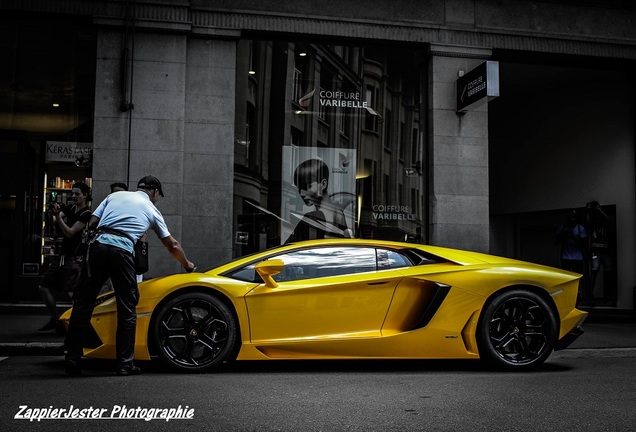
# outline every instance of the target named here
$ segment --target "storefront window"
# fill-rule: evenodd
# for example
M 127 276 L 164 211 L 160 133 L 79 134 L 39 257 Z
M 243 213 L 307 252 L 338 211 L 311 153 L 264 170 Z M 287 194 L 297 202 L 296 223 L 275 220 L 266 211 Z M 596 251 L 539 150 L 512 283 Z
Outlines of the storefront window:
M 369 131 L 378 132 L 378 117 L 376 112 L 372 110 L 368 110 L 364 113 L 365 117 L 364 128 Z M 367 84 L 366 87 L 365 101 L 367 101 L 369 107 L 378 107 L 377 100 L 378 100 L 376 88 L 372 84 Z
M 58 234 L 48 222 L 47 207 L 53 201 L 63 203 L 69 200 L 71 186 L 75 181 L 91 182 L 96 48 L 96 36 L 90 24 L 77 19 L 38 20 L 36 15 L 28 17 L 5 14 L 0 21 L 0 34 L 3 42 L 0 47 L 0 53 L 3 63 L 0 73 L 0 154 L 5 162 L 0 183 L 0 223 L 4 228 L 0 237 L 1 269 L 1 287 L 18 291 L 37 283 L 37 277 L 44 272 L 47 264 L 58 252 Z M 0 290 L 3 298 L 19 299 L 20 295 Z M 32 283 L 24 282 L 31 277 Z
M 389 47 L 374 47 L 250 40 L 250 45 L 263 57 L 255 62 L 262 66 L 258 83 L 269 85 L 256 93 L 264 95 L 250 113 L 237 112 L 237 118 L 251 118 L 249 137 L 243 129 L 236 127 L 235 143 L 245 142 L 249 138 L 250 146 L 261 147 L 259 163 L 236 167 L 242 174 L 235 178 L 236 206 L 244 212 L 236 215 L 237 226 L 235 255 L 239 256 L 290 241 L 319 238 L 350 237 L 421 241 L 426 224 L 424 208 L 425 175 L 422 171 L 424 118 L 420 85 L 422 69 L 416 59 L 422 57 L 417 50 Z M 236 107 L 243 107 L 253 89 L 238 88 Z M 236 74 L 249 74 L 239 67 Z M 238 58 L 237 65 L 250 64 Z M 257 204 L 253 197 L 261 197 Z

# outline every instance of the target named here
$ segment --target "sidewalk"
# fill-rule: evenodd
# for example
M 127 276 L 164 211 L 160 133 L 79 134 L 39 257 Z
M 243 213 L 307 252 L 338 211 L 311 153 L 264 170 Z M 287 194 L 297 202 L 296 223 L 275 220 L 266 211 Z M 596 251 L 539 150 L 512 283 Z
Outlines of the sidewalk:
M 49 319 L 46 309 L 42 304 L 4 304 L 0 305 L 0 356 L 43 355 L 63 355 L 64 334 L 58 334 L 54 331 L 46 332 L 37 332 Z M 61 315 L 71 304 L 58 303 L 58 315 Z
M 63 355 L 62 347 L 64 336 L 51 332 L 41 333 L 36 330 L 47 322 L 48 318 L 43 308 L 36 305 L 12 305 L 0 304 L 0 356 L 41 355 Z M 631 311 L 619 311 L 603 309 L 589 310 L 590 314 L 583 326 L 585 333 L 576 340 L 568 349 L 636 348 L 636 315 Z M 64 310 L 62 306 L 60 312 Z

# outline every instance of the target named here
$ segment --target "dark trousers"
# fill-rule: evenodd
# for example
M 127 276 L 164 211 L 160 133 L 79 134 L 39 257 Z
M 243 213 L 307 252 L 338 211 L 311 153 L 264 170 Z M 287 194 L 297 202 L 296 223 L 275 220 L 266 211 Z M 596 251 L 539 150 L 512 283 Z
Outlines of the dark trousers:
M 590 288 L 592 295 L 595 287 L 598 274 L 602 265 L 603 268 L 603 300 L 614 307 L 617 299 L 617 283 L 615 269 L 614 257 L 604 249 L 592 249 L 592 257 L 590 281 Z
M 562 269 L 581 274 L 583 274 L 585 270 L 584 266 L 584 262 L 581 258 L 581 260 L 574 260 L 562 258 L 561 261 L 561 267 Z
M 83 356 L 83 343 L 90 326 L 90 321 L 98 293 L 108 278 L 112 281 L 117 303 L 117 319 L 116 350 L 118 367 L 129 367 L 133 366 L 136 325 L 136 307 L 139 300 L 139 295 L 133 258 L 131 253 L 118 247 L 94 242 L 90 247 L 89 256 L 87 264 L 90 277 L 85 279 L 85 283 L 76 289 L 74 296 L 74 303 L 65 343 L 66 359 L 78 361 Z

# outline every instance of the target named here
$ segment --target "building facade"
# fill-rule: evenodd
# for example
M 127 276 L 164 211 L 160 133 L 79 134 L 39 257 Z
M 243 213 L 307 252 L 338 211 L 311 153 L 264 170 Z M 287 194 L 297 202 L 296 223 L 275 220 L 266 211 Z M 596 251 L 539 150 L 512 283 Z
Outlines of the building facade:
M 138 178 L 151 173 L 161 179 L 166 196 L 159 204 L 171 230 L 200 268 L 214 266 L 235 257 L 299 238 L 327 236 L 395 239 L 475 250 L 559 266 L 560 250 L 553 235 L 568 213 L 576 211 L 581 224 L 589 224 L 587 204 L 596 200 L 610 218 L 605 229 L 613 266 L 602 267 L 594 284 L 595 306 L 633 309 L 636 280 L 636 177 L 634 90 L 636 58 L 636 7 L 626 1 L 497 1 L 479 0 L 271 2 L 206 0 L 16 1 L 0 0 L 3 68 L 0 77 L 0 150 L 6 167 L 0 189 L 0 213 L 5 230 L 1 239 L 0 297 L 4 302 L 37 299 L 37 286 L 48 261 L 55 258 L 57 237 L 47 222 L 46 206 L 53 200 L 64 201 L 69 184 L 79 179 L 91 183 L 95 204 L 109 192 L 110 183 L 122 181 L 134 187 Z M 462 79 L 486 64 L 496 65 L 495 93 L 460 111 L 457 100 L 486 88 L 480 77 L 461 87 Z M 181 271 L 155 239 L 151 239 L 151 277 Z M 319 209 L 307 194 L 327 194 L 329 204 Z

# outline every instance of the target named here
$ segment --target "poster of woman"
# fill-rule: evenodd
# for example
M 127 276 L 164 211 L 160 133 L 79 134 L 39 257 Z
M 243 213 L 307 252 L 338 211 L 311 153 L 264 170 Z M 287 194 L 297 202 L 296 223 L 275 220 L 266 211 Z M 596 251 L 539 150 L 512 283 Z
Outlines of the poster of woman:
M 283 146 L 282 204 L 281 217 L 289 223 L 283 223 L 281 229 L 281 238 L 284 243 L 295 241 L 326 238 L 336 238 L 355 237 L 355 212 L 356 202 L 355 188 L 356 162 L 355 149 L 305 147 Z

